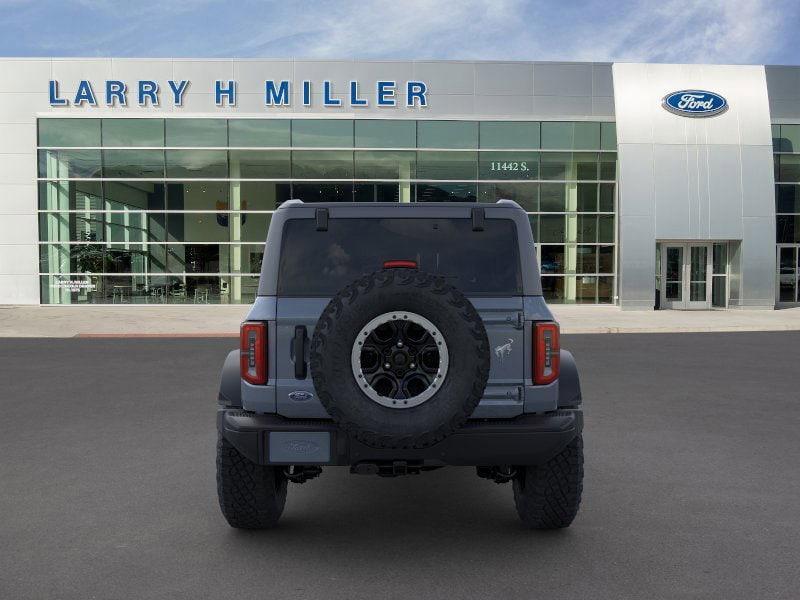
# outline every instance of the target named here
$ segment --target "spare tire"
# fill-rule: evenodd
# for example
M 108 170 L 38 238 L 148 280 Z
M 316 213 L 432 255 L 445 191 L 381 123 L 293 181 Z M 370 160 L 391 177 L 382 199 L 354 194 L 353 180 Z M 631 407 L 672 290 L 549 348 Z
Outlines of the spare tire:
M 318 397 L 332 418 L 348 433 L 369 446 L 387 448 L 421 448 L 437 443 L 463 425 L 480 401 L 488 379 L 490 367 L 489 343 L 482 320 L 469 300 L 441 277 L 409 269 L 383 269 L 357 280 L 335 295 L 323 312 L 314 331 L 310 353 L 311 374 Z

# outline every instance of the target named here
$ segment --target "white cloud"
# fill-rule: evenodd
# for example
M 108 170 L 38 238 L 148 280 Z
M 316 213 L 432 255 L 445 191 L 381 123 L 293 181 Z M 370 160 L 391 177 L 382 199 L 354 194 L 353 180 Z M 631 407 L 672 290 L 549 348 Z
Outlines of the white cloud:
M 308 57 L 513 59 L 522 60 L 612 60 L 678 62 L 743 63 L 765 61 L 778 53 L 776 41 L 784 40 L 786 23 L 797 22 L 799 11 L 795 2 L 762 0 L 666 0 L 644 2 L 624 1 L 552 2 L 513 0 L 407 0 L 402 2 L 381 0 L 370 2 L 344 2 L 300 3 L 301 10 L 278 13 L 274 22 L 252 24 L 248 42 L 234 47 L 234 54 L 255 55 L 276 54 Z

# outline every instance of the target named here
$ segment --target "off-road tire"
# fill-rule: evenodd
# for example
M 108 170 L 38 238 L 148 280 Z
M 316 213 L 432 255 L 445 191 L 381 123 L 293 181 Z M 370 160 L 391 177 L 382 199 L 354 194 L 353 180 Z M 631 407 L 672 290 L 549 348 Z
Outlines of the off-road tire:
M 568 527 L 572 522 L 578 511 L 581 499 L 583 484 L 583 446 L 582 435 L 577 435 L 564 450 L 541 466 L 517 467 L 518 472 L 513 482 L 514 501 L 520 518 L 530 529 L 554 529 Z
M 275 526 L 284 509 L 287 492 L 287 479 L 280 468 L 259 465 L 249 460 L 222 436 L 218 434 L 217 455 L 217 488 L 220 507 L 225 518 L 231 527 L 245 529 L 265 529 Z
M 489 376 L 490 360 L 488 337 L 480 315 L 465 296 L 441 277 L 411 269 L 398 268 L 381 270 L 356 280 L 334 296 L 320 316 L 312 338 L 310 352 L 310 369 L 317 395 L 333 420 L 349 434 L 367 445 L 382 448 L 423 448 L 435 444 L 461 427 L 480 402 Z M 432 322 L 441 332 L 449 349 L 449 366 L 443 382 L 435 394 L 419 405 L 400 409 L 384 406 L 370 399 L 361 389 L 354 376 L 351 361 L 352 349 L 359 331 L 372 319 L 385 313 L 405 310 L 418 314 Z

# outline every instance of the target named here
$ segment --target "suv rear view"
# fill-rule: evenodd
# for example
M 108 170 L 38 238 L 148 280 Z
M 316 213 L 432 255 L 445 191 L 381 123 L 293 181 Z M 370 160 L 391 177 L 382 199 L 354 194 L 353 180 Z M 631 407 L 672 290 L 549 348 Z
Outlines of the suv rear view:
M 217 478 L 221 509 L 233 527 L 262 528 L 274 525 L 282 513 L 288 482 L 303 483 L 328 466 L 348 466 L 353 473 L 394 476 L 454 465 L 475 465 L 478 475 L 500 483 L 513 482 L 515 503 L 522 520 L 532 528 L 566 527 L 573 520 L 580 502 L 583 472 L 581 393 L 573 357 L 559 347 L 559 330 L 543 300 L 535 249 L 526 213 L 513 202 L 501 201 L 493 205 L 460 204 L 307 204 L 290 200 L 274 214 L 268 234 L 258 296 L 241 329 L 241 348 L 228 354 L 219 392 Z

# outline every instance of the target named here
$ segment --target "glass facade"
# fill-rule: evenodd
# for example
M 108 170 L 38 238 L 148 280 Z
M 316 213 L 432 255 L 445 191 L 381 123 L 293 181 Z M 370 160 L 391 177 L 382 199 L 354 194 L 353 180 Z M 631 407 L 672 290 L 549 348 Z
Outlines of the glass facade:
M 503 197 L 517 201 L 528 213 L 537 244 L 545 294 L 549 302 L 614 303 L 616 283 L 616 134 L 613 122 L 524 122 L 343 119 L 129 119 L 39 119 L 38 158 L 41 302 L 46 303 L 248 303 L 255 297 L 266 232 L 273 211 L 291 197 L 306 201 L 427 202 L 460 201 L 492 203 Z
M 781 304 L 800 304 L 800 265 L 798 261 L 800 249 L 800 124 L 772 125 L 775 173 L 776 231 L 777 256 L 776 303 Z

